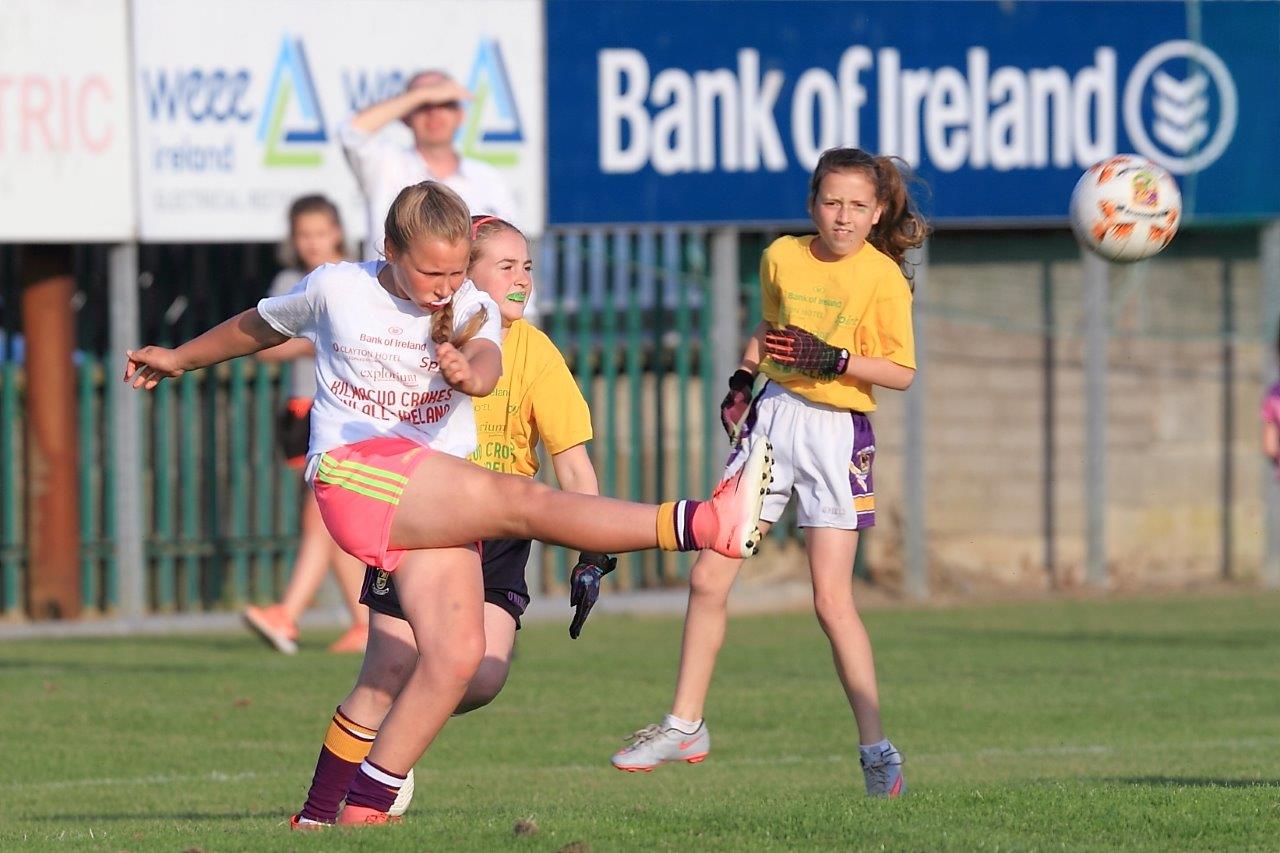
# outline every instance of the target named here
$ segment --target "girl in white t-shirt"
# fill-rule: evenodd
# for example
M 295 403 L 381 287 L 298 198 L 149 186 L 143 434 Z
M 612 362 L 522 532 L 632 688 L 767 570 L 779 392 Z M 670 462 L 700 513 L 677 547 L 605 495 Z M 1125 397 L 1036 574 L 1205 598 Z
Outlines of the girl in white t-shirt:
M 162 380 L 303 336 L 316 346 L 317 389 L 306 473 L 329 531 L 344 550 L 375 567 L 394 573 L 400 602 L 418 648 L 418 661 L 378 732 L 356 726 L 349 733 L 370 746 L 362 760 L 359 751 L 345 749 L 333 759 L 358 764 L 338 823 L 383 823 L 407 775 L 459 703 L 484 654 L 483 583 L 476 543 L 484 539 L 529 538 L 586 551 L 613 553 L 659 547 L 668 550 L 713 549 L 733 558 L 751 555 L 760 541 L 757 525 L 771 465 L 771 447 L 760 441 L 708 500 L 647 505 L 555 490 L 528 478 L 491 472 L 464 459 L 477 447 L 470 397 L 490 394 L 501 373 L 499 313 L 494 302 L 464 278 L 470 250 L 470 214 L 456 194 L 439 183 L 425 182 L 402 189 L 385 219 L 386 261 L 326 265 L 308 275 L 295 293 L 270 298 L 175 349 L 150 346 L 128 351 L 124 379 L 137 388 L 153 389 Z

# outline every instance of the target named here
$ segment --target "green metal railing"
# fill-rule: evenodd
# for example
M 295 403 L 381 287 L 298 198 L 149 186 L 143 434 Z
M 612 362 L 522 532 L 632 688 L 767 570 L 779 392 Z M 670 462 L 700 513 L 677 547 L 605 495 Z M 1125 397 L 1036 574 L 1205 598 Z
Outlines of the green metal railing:
M 604 494 L 645 502 L 707 494 L 718 478 L 728 447 L 716 417 L 723 379 L 712 373 L 712 329 L 708 235 L 695 229 L 651 228 L 558 231 L 542 239 L 536 276 L 540 323 L 562 350 L 592 410 L 596 436 L 590 448 Z M 143 398 L 144 519 L 148 607 L 155 612 L 184 612 L 226 607 L 276 596 L 284 586 L 296 543 L 301 485 L 297 473 L 284 467 L 275 448 L 274 422 L 287 394 L 287 370 L 242 359 L 164 383 Z M 108 383 L 116 381 L 117 356 L 80 355 L 76 372 L 80 455 L 80 580 L 82 604 L 88 613 L 110 613 L 118 603 L 118 568 L 114 553 L 116 448 Z M 23 517 L 25 497 L 22 367 L 0 354 L 0 616 L 20 616 L 28 564 Z M 191 336 L 207 324 L 206 314 L 252 301 L 249 293 L 200 297 L 210 278 L 210 247 L 192 247 L 186 251 L 149 248 L 158 282 L 172 282 L 166 295 L 151 287 L 148 337 L 164 342 Z M 688 577 L 690 555 L 646 552 L 626 556 L 611 582 L 623 587 L 662 586 Z M 571 558 L 561 549 L 548 548 L 542 568 L 545 584 L 564 585 Z M 759 313 L 754 261 L 744 262 L 745 325 Z M 156 320 L 189 294 L 193 308 L 162 327 Z M 778 536 L 790 535 L 790 526 L 780 523 Z
M 184 375 L 179 381 L 163 383 L 144 399 L 143 455 L 150 463 L 145 476 L 144 514 L 149 522 L 145 552 L 150 609 L 159 612 L 202 610 L 269 598 L 280 592 L 292 559 L 298 526 L 299 475 L 282 464 L 275 449 L 274 418 L 285 397 L 288 370 L 242 358 L 214 369 Z M 110 613 L 118 602 L 118 572 L 113 549 L 116 522 L 112 492 L 116 472 L 110 398 L 104 383 L 117 380 L 98 359 L 84 356 L 77 368 L 80 512 L 80 585 L 82 606 L 90 613 Z M 0 371 L 0 616 L 21 614 L 24 576 L 29 569 L 24 530 L 25 480 L 23 470 L 22 366 L 4 361 Z

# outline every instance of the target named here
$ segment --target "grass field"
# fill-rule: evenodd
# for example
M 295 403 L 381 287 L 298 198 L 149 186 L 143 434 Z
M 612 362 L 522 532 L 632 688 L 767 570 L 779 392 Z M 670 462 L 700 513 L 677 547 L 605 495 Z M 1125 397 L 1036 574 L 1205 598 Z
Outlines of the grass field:
M 681 626 L 677 619 L 626 619 L 597 613 L 581 641 L 569 642 L 563 624 L 536 624 L 523 631 L 511 680 L 494 705 L 451 723 L 418 768 L 418 793 L 404 826 L 290 835 L 284 821 L 301 802 L 327 718 L 352 679 L 357 660 L 327 656 L 319 635 L 294 659 L 274 655 L 245 635 L 0 644 L 0 847 L 193 850 L 372 849 L 558 850 L 576 842 L 592 850 L 864 848 L 931 849 L 1280 849 L 1280 596 L 1245 593 L 1197 600 L 1059 602 L 871 612 L 866 619 L 876 641 L 888 730 L 906 756 L 912 795 L 898 802 L 863 798 L 852 720 L 836 683 L 823 637 L 809 615 L 746 617 L 733 621 L 708 711 L 714 747 L 708 762 L 629 776 L 610 769 L 607 758 L 627 732 L 658 719 L 669 698 Z M 512 828 L 521 819 L 537 824 L 534 834 L 517 837 Z

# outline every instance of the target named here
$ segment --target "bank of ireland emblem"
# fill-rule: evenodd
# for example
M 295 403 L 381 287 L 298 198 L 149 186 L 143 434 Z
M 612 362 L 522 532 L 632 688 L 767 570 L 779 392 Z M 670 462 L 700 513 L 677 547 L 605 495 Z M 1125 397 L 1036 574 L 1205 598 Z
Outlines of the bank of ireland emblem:
M 1238 119 L 1238 95 L 1230 70 L 1218 55 L 1203 45 L 1187 40 L 1176 40 L 1159 44 L 1146 52 L 1135 65 L 1125 86 L 1123 100 L 1123 116 L 1126 130 L 1135 150 L 1175 174 L 1186 174 L 1204 169 L 1220 157 L 1232 140 Z

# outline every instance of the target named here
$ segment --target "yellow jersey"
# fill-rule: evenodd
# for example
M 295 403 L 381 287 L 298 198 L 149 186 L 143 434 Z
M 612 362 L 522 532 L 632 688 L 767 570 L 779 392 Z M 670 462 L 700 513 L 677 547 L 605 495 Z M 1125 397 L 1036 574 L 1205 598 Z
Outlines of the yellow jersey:
M 589 409 L 561 354 L 547 335 L 524 320 L 518 320 L 511 325 L 502 344 L 503 373 L 492 394 L 472 400 L 477 430 L 477 448 L 469 459 L 491 470 L 533 477 L 539 469 L 536 446 L 540 439 L 553 456 L 593 438 Z
M 905 367 L 915 369 L 914 340 L 912 321 L 912 293 L 898 264 L 869 243 L 853 254 L 834 262 L 819 261 L 809 248 L 817 236 L 777 238 L 766 250 L 761 260 L 762 318 L 777 329 L 790 324 L 803 328 L 832 346 L 847 349 L 851 355 L 885 358 Z M 792 392 L 814 402 L 854 411 L 869 412 L 876 408 L 872 385 L 842 377 L 828 381 L 811 378 L 765 357 L 759 371 Z

